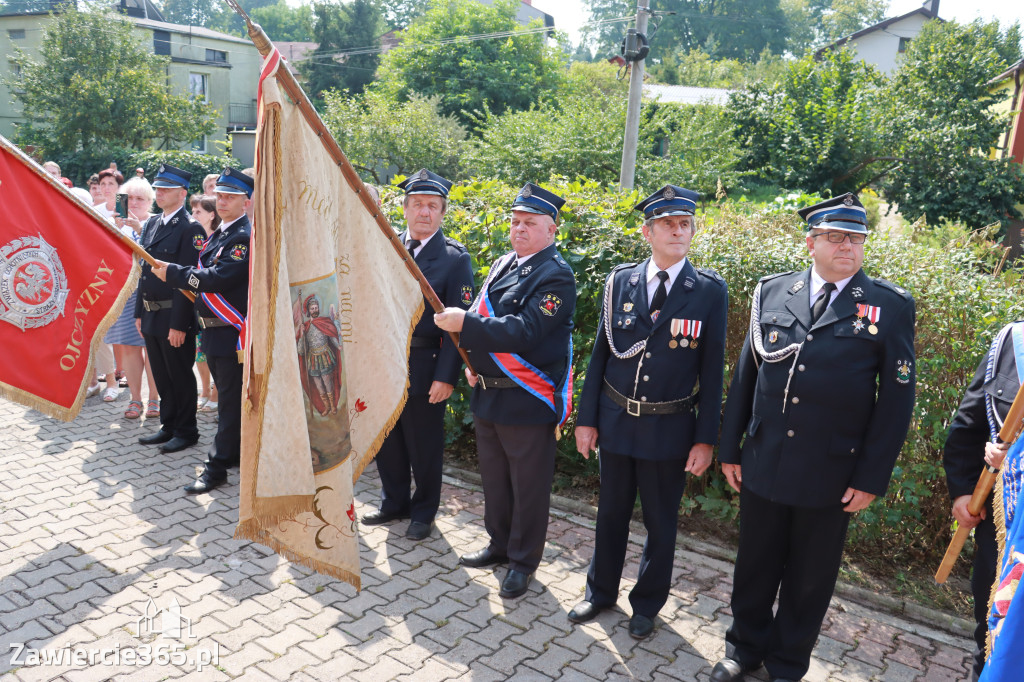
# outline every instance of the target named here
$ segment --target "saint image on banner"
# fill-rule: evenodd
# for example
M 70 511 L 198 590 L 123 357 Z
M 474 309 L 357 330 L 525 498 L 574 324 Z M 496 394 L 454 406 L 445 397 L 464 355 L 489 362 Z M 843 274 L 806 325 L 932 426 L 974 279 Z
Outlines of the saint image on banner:
M 344 356 L 337 300 L 335 275 L 323 279 L 291 287 L 293 294 L 293 318 L 301 384 L 307 412 L 307 426 L 309 434 L 314 471 L 318 473 L 333 467 L 345 460 L 351 449 L 347 400 L 344 378 Z

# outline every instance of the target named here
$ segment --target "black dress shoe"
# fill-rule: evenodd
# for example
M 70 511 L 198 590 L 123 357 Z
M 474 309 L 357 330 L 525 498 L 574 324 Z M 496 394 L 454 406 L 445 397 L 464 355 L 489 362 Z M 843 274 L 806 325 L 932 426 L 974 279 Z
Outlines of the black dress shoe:
M 190 485 L 185 487 L 184 490 L 187 494 L 201 494 L 206 493 L 214 489 L 227 483 L 227 478 L 214 478 L 210 476 L 204 471 L 195 482 Z
M 653 619 L 639 614 L 634 614 L 630 619 L 628 629 L 630 636 L 638 640 L 646 639 L 653 632 L 654 626 Z
M 364 515 L 360 521 L 365 525 L 379 525 L 394 520 L 408 518 L 408 514 L 396 513 L 387 513 L 380 510 L 374 510 Z
M 534 574 L 529 574 L 510 568 L 504 580 L 502 582 L 499 596 L 503 598 L 510 599 L 518 598 L 527 592 L 528 586 Z
M 431 524 L 417 521 L 411 521 L 405 533 L 406 538 L 419 541 L 429 537 L 431 530 Z
M 507 557 L 498 554 L 491 551 L 490 547 L 485 547 L 484 549 L 464 555 L 459 559 L 459 563 L 465 566 L 477 568 L 484 567 L 491 565 L 505 563 L 508 561 Z
M 594 619 L 605 607 L 595 605 L 589 601 L 582 601 L 573 608 L 568 614 L 568 619 L 575 623 L 583 623 Z
M 742 678 L 745 671 L 744 667 L 736 660 L 729 658 L 722 658 L 713 668 L 711 674 L 711 682 L 737 682 Z
M 151 435 L 138 438 L 138 442 L 145 445 L 166 443 L 173 439 L 173 434 L 162 429 Z
M 196 444 L 198 441 L 198 437 L 190 439 L 179 437 L 175 437 L 160 446 L 160 450 L 165 453 L 170 453 L 177 452 Z

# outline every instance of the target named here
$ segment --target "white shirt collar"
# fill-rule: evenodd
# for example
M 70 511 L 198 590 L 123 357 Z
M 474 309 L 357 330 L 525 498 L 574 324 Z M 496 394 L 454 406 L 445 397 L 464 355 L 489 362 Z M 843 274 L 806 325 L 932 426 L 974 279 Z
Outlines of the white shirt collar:
M 811 305 L 820 295 L 825 282 L 812 265 L 809 298 Z M 832 293 L 830 300 L 830 304 L 839 295 L 848 283 L 852 280 L 853 276 L 851 276 L 842 280 L 835 282 L 836 288 Z
M 229 222 L 222 222 L 217 231 L 220 232 L 225 232 L 227 229 L 229 227 L 243 218 L 245 215 L 243 212 L 243 215 Z
M 670 290 L 687 261 L 686 256 L 683 259 L 666 269 L 669 275 L 666 285 L 666 290 Z M 648 263 L 646 277 L 648 284 L 657 283 L 657 274 L 660 270 L 651 257 Z
M 418 255 L 429 241 L 440 231 L 440 227 L 439 229 L 434 231 L 431 235 L 424 239 L 420 240 L 420 245 L 414 250 L 413 257 L 418 256 Z M 413 239 L 407 230 L 405 244 L 406 248 L 408 248 L 409 242 Z

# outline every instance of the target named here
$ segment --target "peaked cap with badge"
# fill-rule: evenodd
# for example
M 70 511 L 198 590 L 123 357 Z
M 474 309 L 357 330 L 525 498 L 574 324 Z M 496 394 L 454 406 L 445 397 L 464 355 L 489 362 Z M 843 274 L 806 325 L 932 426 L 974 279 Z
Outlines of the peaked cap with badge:
M 401 189 L 403 189 L 406 195 L 428 194 L 447 198 L 452 184 L 450 181 L 426 169 L 423 169 L 411 175 L 397 185 Z
M 511 211 L 522 211 L 549 216 L 557 223 L 559 219 L 560 212 L 565 203 L 564 199 L 555 194 L 532 183 L 527 183 L 519 192 L 513 202 Z
M 799 210 L 798 215 L 806 222 L 808 231 L 813 228 L 843 231 L 866 234 L 868 222 L 865 208 L 858 198 L 853 193 L 848 193 Z
M 251 199 L 253 193 L 255 180 L 251 177 L 239 170 L 229 167 L 225 167 L 216 182 L 215 192 L 227 194 L 243 194 Z
M 695 213 L 700 196 L 697 192 L 673 185 L 666 185 L 653 194 L 649 196 L 635 206 L 634 210 L 642 212 L 646 220 L 667 216 L 686 215 L 693 216 Z
M 157 174 L 152 184 L 154 188 L 181 188 L 188 189 L 191 180 L 192 173 L 167 164 L 161 164 L 158 168 Z

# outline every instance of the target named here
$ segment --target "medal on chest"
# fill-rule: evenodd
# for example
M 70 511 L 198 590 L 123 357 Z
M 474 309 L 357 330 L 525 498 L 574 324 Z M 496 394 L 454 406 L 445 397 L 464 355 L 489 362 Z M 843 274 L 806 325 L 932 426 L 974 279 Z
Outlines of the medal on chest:
M 868 322 L 867 331 L 872 335 L 877 335 L 879 331 L 877 325 L 880 318 L 880 306 L 872 306 L 865 304 L 857 304 L 857 316 L 853 323 L 853 330 L 856 335 L 865 328 L 864 318 L 867 318 Z

